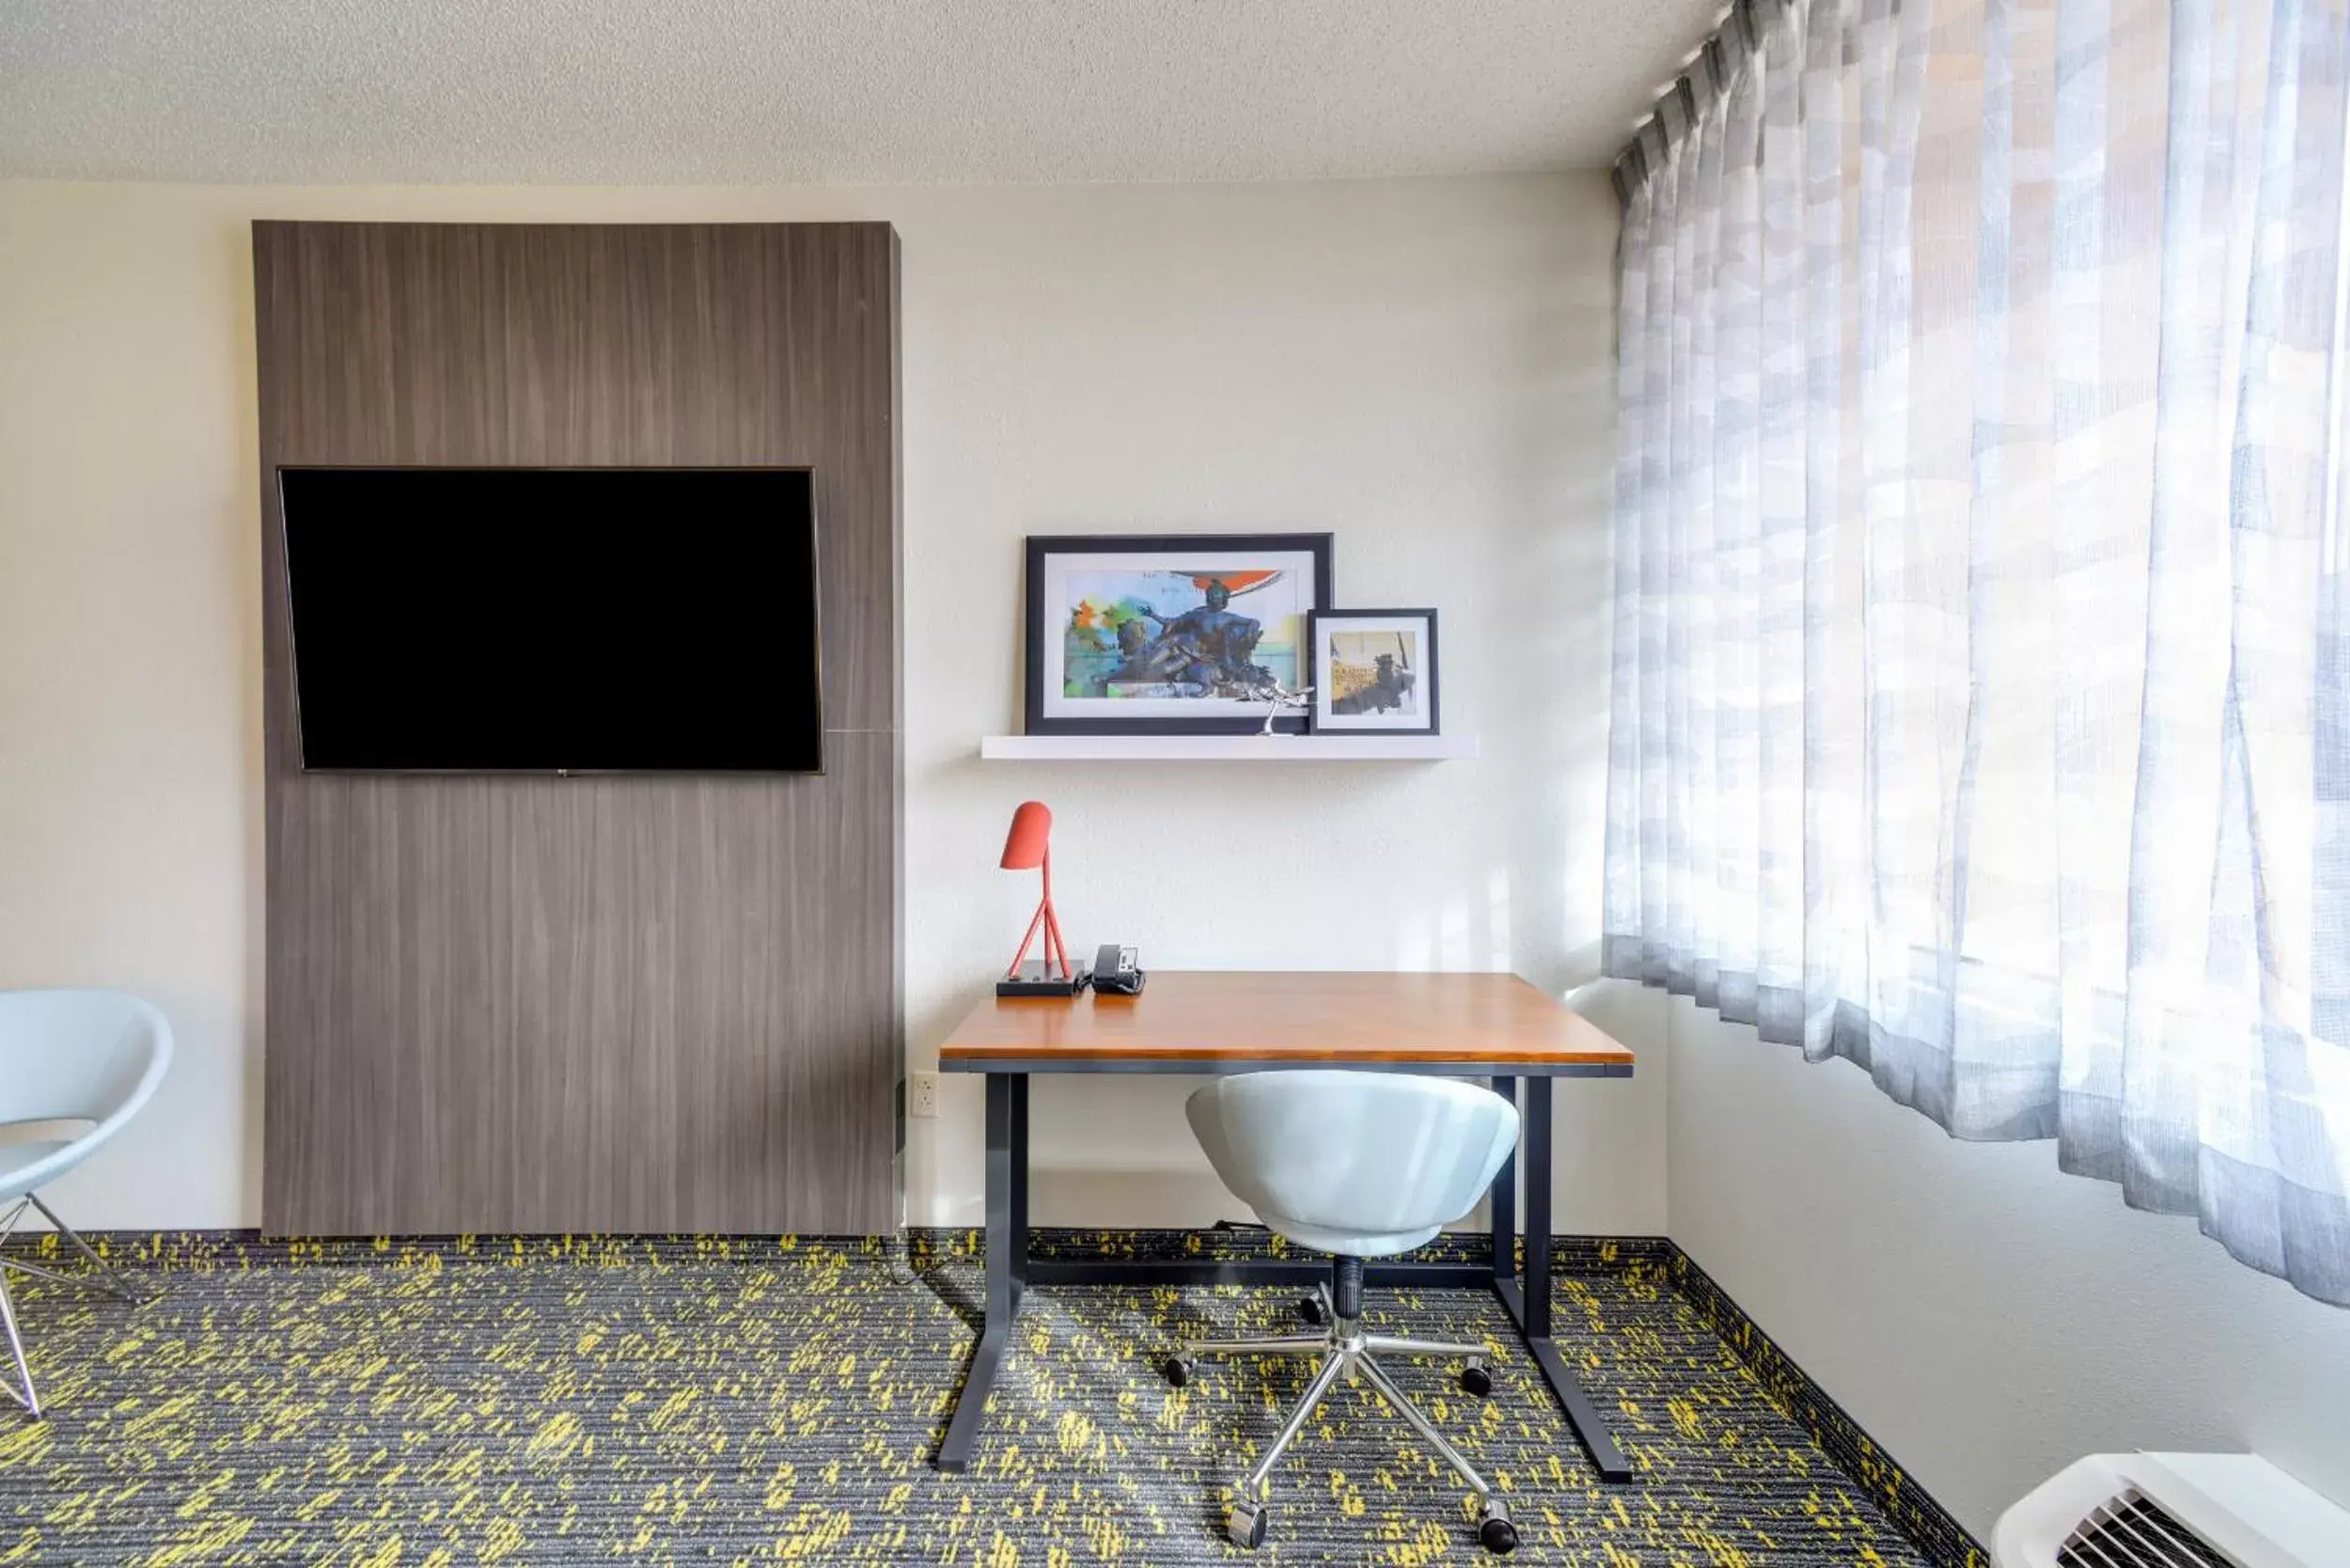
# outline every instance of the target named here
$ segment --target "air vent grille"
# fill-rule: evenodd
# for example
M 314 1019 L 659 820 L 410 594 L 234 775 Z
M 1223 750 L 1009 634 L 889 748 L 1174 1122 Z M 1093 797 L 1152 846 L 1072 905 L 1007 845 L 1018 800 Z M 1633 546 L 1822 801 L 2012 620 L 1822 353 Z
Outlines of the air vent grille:
M 2229 1560 L 2159 1506 L 2133 1488 L 2093 1510 L 2070 1535 L 2057 1556 L 2058 1568 L 2236 1568 Z

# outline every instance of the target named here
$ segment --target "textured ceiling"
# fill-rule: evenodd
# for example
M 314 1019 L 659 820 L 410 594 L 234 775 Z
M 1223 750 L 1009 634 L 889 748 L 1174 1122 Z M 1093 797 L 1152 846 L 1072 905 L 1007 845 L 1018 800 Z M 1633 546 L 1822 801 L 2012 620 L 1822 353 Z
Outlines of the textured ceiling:
M 1662 82 L 1711 26 L 1719 0 L 0 0 L 0 175 L 204 180 L 690 183 L 1201 180 L 1446 174 L 1602 165 L 1611 159 Z

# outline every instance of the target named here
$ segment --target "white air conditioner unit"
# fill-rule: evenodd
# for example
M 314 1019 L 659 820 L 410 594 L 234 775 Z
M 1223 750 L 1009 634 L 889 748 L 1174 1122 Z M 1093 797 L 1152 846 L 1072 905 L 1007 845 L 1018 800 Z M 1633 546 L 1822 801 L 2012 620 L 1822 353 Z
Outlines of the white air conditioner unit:
M 1997 1524 L 1992 1550 L 1998 1568 L 2350 1568 L 2350 1513 L 2251 1453 L 2142 1453 L 2092 1455 L 2075 1462 L 2006 1511 Z

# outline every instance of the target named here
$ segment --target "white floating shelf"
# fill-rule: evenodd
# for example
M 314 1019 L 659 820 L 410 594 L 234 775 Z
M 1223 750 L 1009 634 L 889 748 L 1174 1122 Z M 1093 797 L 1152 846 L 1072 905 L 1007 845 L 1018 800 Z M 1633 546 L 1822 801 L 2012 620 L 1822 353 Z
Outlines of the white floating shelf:
M 987 760 L 1064 761 L 1179 761 L 1230 760 L 1283 762 L 1372 761 L 1425 761 L 1475 759 L 1480 753 L 1477 736 L 1352 733 L 1295 735 L 994 735 L 981 738 L 980 756 Z

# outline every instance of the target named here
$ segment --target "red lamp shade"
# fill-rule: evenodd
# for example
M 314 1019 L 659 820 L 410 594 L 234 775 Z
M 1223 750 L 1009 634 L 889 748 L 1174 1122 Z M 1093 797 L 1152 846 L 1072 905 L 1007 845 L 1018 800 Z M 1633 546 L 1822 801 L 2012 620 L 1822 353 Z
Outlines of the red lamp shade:
M 1042 802 L 1030 801 L 1021 805 L 1015 811 L 1000 863 L 1002 869 L 1017 870 L 1036 869 L 1042 865 L 1047 855 L 1052 818 L 1049 810 Z
M 1043 935 L 1042 962 L 1047 973 L 1058 964 L 1062 980 L 1073 979 L 1073 972 L 1052 903 L 1049 845 L 1051 812 L 1042 802 L 1028 801 L 1016 808 L 1000 863 L 1003 869 L 1016 870 L 1041 869 L 1042 875 L 1042 898 L 1006 977 L 1017 980 L 1030 947 L 1041 930 Z

